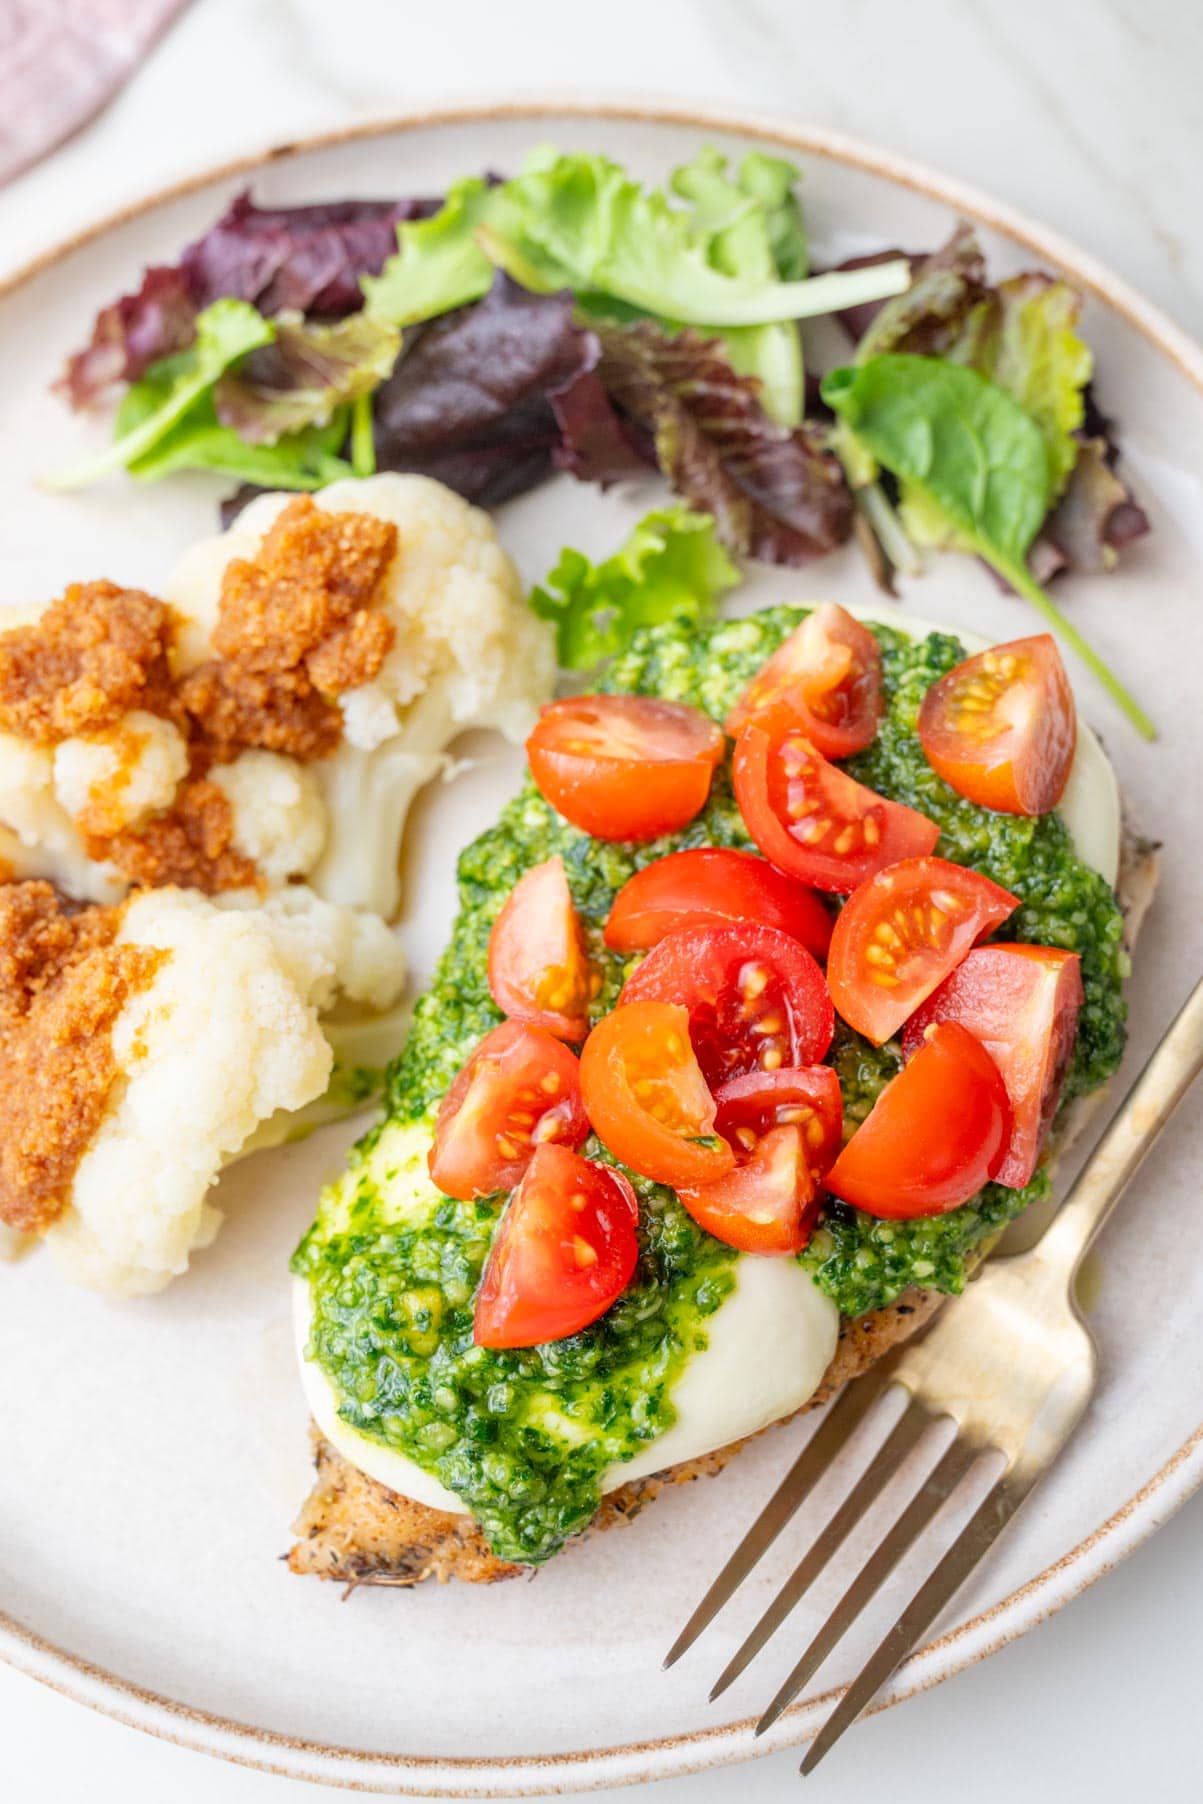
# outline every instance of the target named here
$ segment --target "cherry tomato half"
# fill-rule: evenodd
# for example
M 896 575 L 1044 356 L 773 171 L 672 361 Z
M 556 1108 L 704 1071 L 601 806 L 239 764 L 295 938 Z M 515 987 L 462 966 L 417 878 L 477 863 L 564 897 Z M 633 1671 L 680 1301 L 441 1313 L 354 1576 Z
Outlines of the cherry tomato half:
M 890 1038 L 961 961 L 977 941 L 999 926 L 1019 906 L 1017 898 L 981 874 L 939 858 L 908 859 L 879 872 L 852 894 L 836 922 L 829 954 L 828 980 L 837 1010 L 847 1023 L 877 1045 Z
M 540 1026 L 560 1039 L 576 1041 L 584 1038 L 593 977 L 561 858 L 557 856 L 529 869 L 518 881 L 497 918 L 490 935 L 488 955 L 489 989 L 497 1006 L 510 1017 Z
M 726 720 L 726 731 L 734 738 L 750 720 L 781 709 L 824 757 L 831 759 L 845 758 L 873 742 L 882 710 L 882 662 L 880 648 L 872 632 L 837 603 L 824 603 L 811 612 L 762 667 Z
M 822 757 L 802 732 L 773 714 L 763 725 L 754 721 L 742 730 L 736 745 L 733 768 L 735 794 L 746 826 L 758 847 L 773 864 L 797 880 L 823 890 L 847 893 L 881 867 L 903 858 L 931 852 L 939 837 L 939 827 L 920 813 L 876 794 Z
M 680 1003 L 687 1011 L 691 1044 L 707 1083 L 714 1087 L 746 1072 L 809 1065 L 821 1061 L 830 1044 L 835 1022 L 832 1003 L 821 969 L 802 944 L 776 928 L 744 921 L 732 926 L 687 928 L 664 937 L 626 982 L 619 1000 L 624 1003 L 653 1001 Z
M 545 706 L 526 746 L 534 781 L 548 802 L 572 824 L 597 838 L 610 841 L 647 841 L 685 825 L 698 813 L 707 799 L 713 772 L 723 757 L 725 742 L 721 729 L 697 709 L 681 704 L 641 696 L 592 694 L 558 700 Z
M 444 1195 L 465 1200 L 513 1188 L 520 1181 L 538 1146 L 554 1141 L 574 1149 L 586 1140 L 590 1128 L 581 1100 L 579 1065 L 574 1053 L 542 1028 L 508 1020 L 485 1036 L 456 1076 L 439 1110 L 428 1165 L 431 1179 Z
M 810 1238 L 819 1210 L 818 1187 L 808 1164 L 801 1129 L 782 1125 L 758 1139 L 746 1159 L 728 1174 L 703 1186 L 682 1188 L 677 1192 L 684 1207 L 698 1225 L 727 1245 L 753 1254 L 788 1254 L 800 1252 Z
M 1054 808 L 1063 794 L 1074 758 L 1077 729 L 1075 702 L 1059 649 L 1051 635 L 1042 634 L 989 648 L 957 665 L 929 689 L 921 707 L 918 729 L 926 756 L 933 769 L 960 794 L 978 805 L 1013 814 L 1040 815 Z
M 619 1006 L 599 1022 L 587 1039 L 581 1055 L 581 1086 L 585 1107 L 594 1129 L 614 1156 L 644 1176 L 672 1186 L 705 1183 L 734 1167 L 732 1150 L 715 1130 L 715 1103 L 690 1045 L 688 1013 L 678 1005 L 657 1001 L 641 1001 Z
M 1079 956 L 1063 949 L 1023 944 L 993 944 L 973 950 L 907 1023 L 903 1039 L 904 1057 L 912 1057 L 921 1047 L 931 1026 L 941 1021 L 958 1021 L 980 1040 L 1002 1073 L 1013 1113 L 1012 1133 L 996 1175 L 998 1183 L 1021 1189 L 1033 1176 L 1056 1109 L 1073 1049 L 1083 994 Z
M 547 1144 L 538 1147 L 518 1188 L 509 1199 L 495 1238 L 475 1302 L 474 1341 L 487 1348 L 522 1348 L 562 1339 L 579 1332 L 606 1312 L 625 1290 L 637 1263 L 638 1202 L 628 1179 L 612 1168 L 584 1158 L 562 1146 Z
M 753 1073 L 733 1080 L 717 1091 L 716 1127 L 734 1150 L 737 1169 L 710 1184 L 680 1191 L 681 1201 L 695 1220 L 715 1237 L 743 1251 L 755 1253 L 795 1253 L 806 1245 L 819 1215 L 822 1180 L 841 1146 L 842 1100 L 838 1078 L 832 1068 L 820 1065 L 803 1069 Z
M 1010 1137 L 1011 1113 L 1003 1078 L 982 1044 L 966 1029 L 953 1021 L 936 1025 L 909 1063 L 881 1092 L 869 1114 L 842 1151 L 827 1177 L 831 1192 L 853 1206 L 882 1219 L 906 1219 L 941 1214 L 967 1201 L 997 1174 Z
M 830 1066 L 818 1064 L 807 1067 L 750 1073 L 724 1084 L 716 1093 L 716 1128 L 732 1147 L 737 1159 L 748 1156 L 758 1141 L 779 1126 L 797 1127 L 802 1134 L 808 1164 L 817 1185 L 825 1176 L 841 1147 L 843 1110 L 841 1090 L 837 1074 Z
M 651 949 L 669 933 L 683 928 L 751 921 L 766 923 L 801 941 L 818 958 L 824 957 L 831 937 L 832 917 L 817 896 L 754 854 L 733 849 L 704 847 L 676 852 L 654 861 L 635 874 L 618 893 L 605 926 L 605 944 L 620 953 Z

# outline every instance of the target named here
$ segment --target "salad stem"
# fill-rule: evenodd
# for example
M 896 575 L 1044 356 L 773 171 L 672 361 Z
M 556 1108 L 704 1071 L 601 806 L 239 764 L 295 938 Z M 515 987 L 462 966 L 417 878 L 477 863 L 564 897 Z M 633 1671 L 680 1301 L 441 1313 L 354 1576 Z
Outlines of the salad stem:
M 1041 586 L 1035 582 L 1025 565 L 1007 560 L 987 546 L 978 546 L 979 552 L 1017 592 L 1030 602 L 1092 672 L 1141 736 L 1151 742 L 1157 739 L 1157 730 L 1151 719 L 1114 673 L 1063 614 Z

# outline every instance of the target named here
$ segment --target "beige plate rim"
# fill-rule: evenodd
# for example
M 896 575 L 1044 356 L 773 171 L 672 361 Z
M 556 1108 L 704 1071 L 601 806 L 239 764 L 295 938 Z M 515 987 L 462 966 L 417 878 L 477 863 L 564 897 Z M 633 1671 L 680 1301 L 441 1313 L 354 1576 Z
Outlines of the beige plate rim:
M 373 1793 L 501 1798 L 635 1783 L 734 1762 L 805 1741 L 839 1693 L 809 1700 L 782 1717 L 775 1736 L 752 1742 L 753 1717 L 655 1741 L 549 1755 L 480 1757 L 379 1754 L 293 1738 L 204 1712 L 145 1689 L 51 1644 L 0 1611 L 0 1659 L 75 1701 L 167 1741 L 266 1772 Z M 848 134 L 768 116 L 665 101 L 576 97 L 535 96 L 434 106 L 303 137 L 208 168 L 136 200 L 39 254 L 0 284 L 1 299 L 84 246 L 127 222 L 219 181 L 343 143 L 464 123 L 559 117 L 680 125 L 760 139 L 792 151 L 850 166 L 933 199 L 1028 248 L 1055 265 L 1144 336 L 1203 395 L 1203 349 L 1164 312 L 1072 241 L 970 185 Z M 1140 1545 L 1203 1484 L 1203 1424 L 1138 1492 L 1065 1556 L 990 1609 L 926 1645 L 901 1669 L 899 1681 L 882 1708 L 928 1688 L 1017 1638 L 1070 1601 Z

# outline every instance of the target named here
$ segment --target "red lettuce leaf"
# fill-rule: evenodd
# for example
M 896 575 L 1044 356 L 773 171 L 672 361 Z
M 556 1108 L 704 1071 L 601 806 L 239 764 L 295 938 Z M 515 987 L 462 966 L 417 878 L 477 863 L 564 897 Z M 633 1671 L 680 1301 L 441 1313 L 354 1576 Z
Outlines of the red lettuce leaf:
M 152 266 L 145 271 L 141 287 L 135 294 L 123 296 L 98 312 L 88 345 L 70 357 L 56 386 L 77 409 L 92 402 L 117 383 L 136 381 L 152 363 L 187 348 L 193 341 L 196 309 L 183 270 L 173 266 Z
M 736 554 L 797 567 L 836 548 L 847 539 L 853 527 L 853 501 L 838 460 L 825 446 L 823 433 L 810 425 L 788 430 L 771 421 L 760 404 L 756 379 L 735 374 L 718 343 L 688 330 L 670 336 L 649 320 L 623 326 L 597 325 L 603 353 L 598 373 L 612 401 L 654 440 L 658 465 L 676 492 L 697 509 L 713 514 L 721 541 Z
M 376 456 L 378 469 L 414 471 L 436 477 L 479 505 L 495 505 L 535 486 L 559 466 L 591 479 L 608 480 L 644 466 L 593 374 L 601 356 L 597 337 L 574 322 L 571 294 L 538 295 L 525 291 L 500 272 L 486 297 L 409 334 L 400 361 L 374 397 Z
M 210 230 L 184 250 L 178 265 L 148 268 L 139 289 L 104 308 L 97 316 L 89 344 L 69 359 L 58 386 L 75 408 L 91 404 L 115 383 L 136 381 L 151 364 L 190 345 L 195 315 L 221 296 L 247 300 L 266 316 L 288 310 L 334 319 L 361 307 L 360 276 L 377 273 L 396 247 L 396 223 L 430 215 L 440 204 L 434 200 L 351 200 L 300 207 L 259 208 L 242 192 Z

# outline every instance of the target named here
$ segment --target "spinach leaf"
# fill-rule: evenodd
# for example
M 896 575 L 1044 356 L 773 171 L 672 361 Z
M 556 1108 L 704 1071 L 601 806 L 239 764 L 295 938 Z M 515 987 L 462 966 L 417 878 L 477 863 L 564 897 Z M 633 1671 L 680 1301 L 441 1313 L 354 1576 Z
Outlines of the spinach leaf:
M 1030 575 L 1027 553 L 1049 509 L 1054 487 L 1049 453 L 1040 427 L 1010 394 L 965 365 L 911 354 L 886 354 L 828 373 L 822 384 L 823 398 L 878 463 L 922 496 L 926 508 L 944 518 L 959 544 L 984 559 L 1062 635 L 1146 739 L 1157 736 L 1148 716 Z

